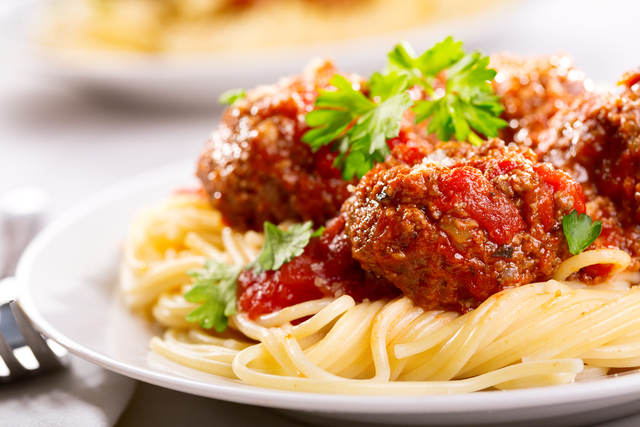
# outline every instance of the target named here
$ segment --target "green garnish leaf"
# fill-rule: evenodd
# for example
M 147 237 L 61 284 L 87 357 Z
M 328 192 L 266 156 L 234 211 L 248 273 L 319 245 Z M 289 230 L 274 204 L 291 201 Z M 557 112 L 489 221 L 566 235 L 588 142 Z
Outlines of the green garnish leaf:
M 346 155 L 339 155 L 336 159 L 336 165 L 339 165 L 342 169 L 342 173 L 343 179 L 348 180 L 355 176 L 360 178 L 370 170 L 375 164 L 374 159 L 361 152 L 353 152 Z
M 460 141 L 467 141 L 477 146 L 481 140 L 473 130 L 477 131 L 488 137 L 496 137 L 499 129 L 508 124 L 497 116 L 504 110 L 498 98 L 493 92 L 490 82 L 496 76 L 496 70 L 488 69 L 489 59 L 476 52 L 466 55 L 449 69 L 447 75 L 445 95 L 435 101 L 434 116 L 439 115 L 441 126 L 432 125 L 433 121 L 429 124 L 428 130 L 438 135 L 439 139 L 446 141 L 453 135 Z
M 448 37 L 418 57 L 407 43 L 397 45 L 389 54 L 385 73 L 374 73 L 366 85 L 368 96 L 353 87 L 344 77 L 337 75 L 329 82 L 335 87 L 336 91 L 322 91 L 316 100 L 315 109 L 306 115 L 307 124 L 312 128 L 301 138 L 315 150 L 328 144 L 339 153 L 334 164 L 341 169 L 345 180 L 351 179 L 354 175 L 360 178 L 373 167 L 376 162 L 382 162 L 389 151 L 386 141 L 399 135 L 399 123 L 406 109 L 411 108 L 416 114 L 416 123 L 429 120 L 428 131 L 437 135 L 440 140 L 449 141 L 453 135 L 458 140 L 480 145 L 485 137 L 494 137 L 507 123 L 498 117 L 504 109 L 492 89 L 491 83 L 497 72 L 489 68 L 489 59 L 478 52 L 464 54 L 461 43 Z M 423 88 L 430 99 L 412 101 L 406 90 L 417 85 Z M 434 89 L 434 80 L 441 75 L 445 88 Z
M 313 128 L 304 134 L 302 140 L 316 150 L 325 145 L 334 144 L 340 154 L 336 160 L 336 165 L 342 168 L 344 180 L 351 180 L 355 174 L 359 179 L 372 167 L 375 161 L 382 161 L 389 152 L 386 139 L 396 137 L 399 132 L 399 123 L 405 111 L 411 106 L 412 102 L 409 95 L 405 93 L 407 76 L 397 75 L 377 79 L 374 92 L 378 98 L 378 103 L 368 98 L 360 91 L 353 89 L 353 85 L 340 75 L 335 75 L 330 82 L 337 89 L 333 91 L 322 91 L 315 101 L 316 109 L 306 115 L 307 124 Z M 370 165 L 366 168 L 356 167 L 356 163 Z
M 474 145 L 481 145 L 482 139 L 474 130 L 488 137 L 496 137 L 499 129 L 506 126 L 506 122 L 498 117 L 503 109 L 498 97 L 494 94 L 490 83 L 495 77 L 496 71 L 489 68 L 489 57 L 483 57 L 478 51 L 460 56 L 461 47 L 449 38 L 426 53 L 439 65 L 427 64 L 421 59 L 427 54 L 415 59 L 415 67 L 406 71 L 414 76 L 412 81 L 424 87 L 426 92 L 431 95 L 431 100 L 420 100 L 415 103 L 416 123 L 432 118 L 427 130 L 437 135 L 440 140 L 447 141 L 453 136 L 460 141 L 466 141 Z M 447 69 L 444 94 L 439 95 L 431 86 L 434 77 Z M 426 83 L 420 83 L 420 74 Z
M 308 125 L 313 128 L 303 135 L 302 140 L 310 145 L 314 151 L 325 145 L 331 144 L 335 140 L 344 135 L 346 130 L 356 118 L 369 111 L 375 106 L 363 93 L 353 89 L 353 85 L 340 75 L 335 75 L 329 82 L 337 89 L 333 91 L 321 91 L 315 102 L 316 109 L 307 114 L 305 118 Z
M 232 266 L 209 259 L 207 259 L 203 270 L 191 270 L 186 272 L 195 279 L 194 287 L 184 295 L 186 301 L 197 303 L 203 302 L 204 304 L 187 315 L 186 320 L 192 322 L 199 322 L 202 327 L 208 329 L 214 327 L 218 333 L 226 329 L 228 322 L 228 317 L 236 313 L 236 281 L 243 267 Z
M 462 42 L 454 42 L 452 37 L 448 37 L 443 41 L 438 43 L 418 57 L 416 55 L 411 47 L 406 43 L 399 44 L 395 48 L 388 56 L 389 61 L 387 69 L 392 72 L 406 73 L 412 77 L 411 84 L 419 84 L 424 87 L 425 80 L 429 85 L 427 90 L 431 89 L 431 81 L 441 72 L 455 64 L 465 56 L 464 52 L 462 48 Z
M 225 105 L 232 105 L 237 101 L 244 98 L 246 95 L 246 90 L 241 88 L 239 89 L 234 89 L 226 91 L 219 96 L 218 101 L 219 103 Z
M 326 227 L 322 226 L 317 229 L 317 230 L 313 232 L 310 237 L 312 238 L 321 237 L 325 230 L 325 228 Z
M 253 268 L 254 274 L 259 274 L 264 271 L 273 270 L 279 270 L 282 265 L 290 261 L 295 257 L 301 255 L 309 242 L 310 238 L 315 234 L 312 227 L 312 220 L 302 224 L 294 224 L 289 226 L 287 230 L 283 230 L 271 223 L 265 220 L 264 227 L 264 242 L 261 250 L 254 261 L 246 267 Z
M 369 82 L 370 93 L 369 96 L 375 102 L 379 102 L 384 101 L 391 97 L 391 96 L 403 93 L 408 88 L 409 80 L 409 76 L 393 72 L 386 75 L 383 75 L 379 73 L 374 73 Z
M 585 213 L 580 214 L 575 209 L 569 214 L 564 216 L 562 222 L 563 230 L 568 243 L 570 252 L 574 255 L 578 255 L 593 243 L 599 236 L 602 230 L 602 221 L 593 221 L 591 217 Z
M 223 332 L 228 324 L 228 317 L 235 314 L 237 310 L 236 306 L 237 280 L 243 270 L 253 269 L 256 275 L 268 270 L 277 270 L 297 256 L 301 255 L 312 237 L 318 237 L 325 231 L 323 226 L 314 232 L 312 228 L 312 221 L 301 224 L 293 224 L 286 230 L 282 230 L 270 222 L 264 222 L 265 239 L 262 249 L 255 260 L 243 267 L 237 266 L 230 266 L 207 258 L 203 269 L 187 271 L 189 275 L 195 279 L 193 288 L 184 295 L 186 301 L 204 304 L 192 311 L 186 316 L 186 320 L 192 322 L 199 322 L 203 328 L 208 329 L 214 327 L 218 333 Z

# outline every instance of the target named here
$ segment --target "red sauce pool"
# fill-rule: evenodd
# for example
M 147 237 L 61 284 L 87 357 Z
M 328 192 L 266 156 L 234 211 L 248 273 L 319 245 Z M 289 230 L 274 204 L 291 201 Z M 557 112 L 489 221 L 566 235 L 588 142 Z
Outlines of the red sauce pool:
M 304 253 L 285 265 L 279 271 L 269 271 L 256 275 L 251 271 L 245 271 L 239 276 L 237 292 L 239 310 L 248 313 L 250 318 L 254 319 L 261 315 L 277 311 L 283 308 L 307 301 L 328 297 L 338 297 L 342 295 L 351 295 L 358 303 L 368 298 L 372 300 L 399 295 L 400 291 L 387 281 L 364 271 L 358 262 L 352 258 L 349 240 L 344 232 L 345 220 L 341 215 L 329 222 L 322 236 L 318 238 L 312 238 Z

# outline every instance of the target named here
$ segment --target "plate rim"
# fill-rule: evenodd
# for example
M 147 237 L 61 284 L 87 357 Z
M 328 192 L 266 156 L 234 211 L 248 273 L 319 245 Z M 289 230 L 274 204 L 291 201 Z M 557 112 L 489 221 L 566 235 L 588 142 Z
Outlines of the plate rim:
M 181 160 L 140 174 L 120 182 L 96 193 L 50 223 L 29 245 L 18 264 L 16 276 L 20 284 L 18 301 L 38 330 L 81 358 L 115 372 L 138 380 L 186 393 L 238 403 L 284 409 L 326 413 L 375 414 L 431 414 L 468 413 L 523 410 L 614 399 L 640 393 L 640 374 L 624 375 L 574 384 L 517 390 L 448 395 L 427 395 L 411 396 L 328 394 L 287 391 L 250 386 L 237 388 L 230 385 L 213 384 L 156 370 L 137 367 L 90 349 L 68 337 L 49 323 L 41 313 L 31 294 L 30 271 L 37 262 L 40 254 L 54 238 L 62 234 L 77 221 L 107 205 L 157 185 L 167 185 L 168 193 L 173 188 L 168 186 L 180 177 L 184 180 L 184 172 L 193 167 L 193 158 Z

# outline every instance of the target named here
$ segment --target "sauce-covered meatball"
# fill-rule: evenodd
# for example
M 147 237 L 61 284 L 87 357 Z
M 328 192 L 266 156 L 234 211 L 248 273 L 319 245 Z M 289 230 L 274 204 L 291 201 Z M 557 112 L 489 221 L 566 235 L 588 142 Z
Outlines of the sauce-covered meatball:
M 468 150 L 458 159 L 447 156 L 447 149 L 452 155 L 460 145 L 444 145 L 421 161 L 408 165 L 397 156 L 398 147 L 387 161 L 378 165 L 360 181 L 353 196 L 342 207 L 347 219 L 346 230 L 353 247 L 352 253 L 365 269 L 386 278 L 423 308 L 442 308 L 466 311 L 475 307 L 491 295 L 504 289 L 549 278 L 562 260 L 571 257 L 561 227 L 562 217 L 575 209 L 584 213 L 584 198 L 581 188 L 569 175 L 546 164 L 538 163 L 533 152 L 523 147 L 505 147 L 501 141 L 494 140 L 470 155 Z
M 588 209 L 590 216 L 603 221 L 603 241 L 629 252 L 634 258 L 631 269 L 640 269 L 640 162 L 640 84 L 640 72 L 626 74 L 624 82 L 629 85 L 621 94 L 605 93 L 589 93 L 577 99 L 567 108 L 560 111 L 552 120 L 549 130 L 542 134 L 538 151 L 539 157 L 570 173 L 583 186 L 588 202 Z
M 301 221 L 311 220 L 320 225 L 335 216 L 343 202 L 348 196 L 347 187 L 348 183 L 342 180 L 340 171 L 333 167 L 335 156 L 327 146 L 314 154 L 310 147 L 300 140 L 307 129 L 303 116 L 311 110 L 319 89 L 327 88 L 330 80 L 337 72 L 331 63 L 326 62 L 310 69 L 302 75 L 283 80 L 279 85 L 260 87 L 249 92 L 245 99 L 238 101 L 224 112 L 221 123 L 204 149 L 198 164 L 198 174 L 210 196 L 213 206 L 221 212 L 228 223 L 241 230 L 252 229 L 261 230 L 264 221 L 279 223 L 286 220 Z M 356 82 L 358 77 L 346 76 Z
M 573 68 L 571 61 L 567 56 L 557 55 L 542 57 L 524 58 L 508 54 L 492 55 L 490 64 L 498 73 L 493 83 L 494 92 L 499 96 L 504 107 L 502 118 L 507 121 L 508 126 L 500 131 L 500 138 L 508 142 L 514 142 L 534 148 L 537 146 L 540 132 L 547 128 L 549 119 L 560 109 L 571 103 L 575 97 L 584 92 L 584 77 L 583 73 Z

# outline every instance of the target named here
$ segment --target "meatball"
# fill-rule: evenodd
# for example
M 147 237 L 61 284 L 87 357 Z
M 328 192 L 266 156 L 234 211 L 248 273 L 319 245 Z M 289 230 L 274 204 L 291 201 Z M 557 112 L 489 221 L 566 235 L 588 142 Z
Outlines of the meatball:
M 494 91 L 499 96 L 504 107 L 502 118 L 508 122 L 508 126 L 500 131 L 500 138 L 508 142 L 514 142 L 534 148 L 537 146 L 540 132 L 547 128 L 548 121 L 558 110 L 572 102 L 575 97 L 584 92 L 584 77 L 583 73 L 573 68 L 571 61 L 567 56 L 559 55 L 544 57 L 523 58 L 509 54 L 493 55 L 490 64 L 498 73 L 493 82 Z
M 634 257 L 632 269 L 640 269 L 640 241 L 640 145 L 640 88 L 637 82 L 640 78 L 640 72 L 626 74 L 623 83 L 629 84 L 620 94 L 606 93 L 589 93 L 577 99 L 568 107 L 562 110 L 551 120 L 549 129 L 542 134 L 537 152 L 540 158 L 570 173 L 583 186 L 593 218 L 602 219 L 605 226 L 603 233 L 609 246 L 616 246 L 627 251 Z
M 440 308 L 468 311 L 496 292 L 550 277 L 562 260 L 571 256 L 561 226 L 562 217 L 575 209 L 584 213 L 584 198 L 581 188 L 568 174 L 543 163 L 537 163 L 534 153 L 523 147 L 505 147 L 501 141 L 495 140 L 470 155 L 468 150 L 458 159 L 446 156 L 447 150 L 455 155 L 457 145 L 442 144 L 439 150 L 412 165 L 405 163 L 395 154 L 366 174 L 342 209 L 347 218 L 346 231 L 351 241 L 353 257 L 360 262 L 364 269 L 386 278 L 419 305 L 427 309 Z
M 300 140 L 307 129 L 303 116 L 311 110 L 319 89 L 327 87 L 329 81 L 337 72 L 331 63 L 324 62 L 300 75 L 282 81 L 279 85 L 260 87 L 248 93 L 245 99 L 237 102 L 224 112 L 221 123 L 207 144 L 199 160 L 197 174 L 202 181 L 214 207 L 220 211 L 227 222 L 235 228 L 261 230 L 264 221 L 279 223 L 286 220 L 301 221 L 311 220 L 320 226 L 336 215 L 345 199 L 349 196 L 347 189 L 348 182 L 343 181 L 339 170 L 333 167 L 335 156 L 327 146 L 314 154 L 309 146 Z M 351 80 L 357 82 L 359 78 L 351 76 Z

